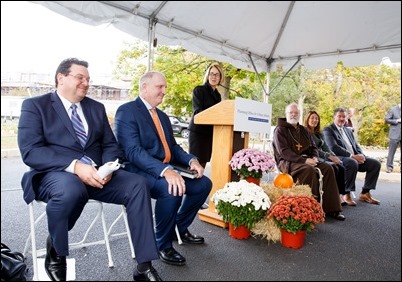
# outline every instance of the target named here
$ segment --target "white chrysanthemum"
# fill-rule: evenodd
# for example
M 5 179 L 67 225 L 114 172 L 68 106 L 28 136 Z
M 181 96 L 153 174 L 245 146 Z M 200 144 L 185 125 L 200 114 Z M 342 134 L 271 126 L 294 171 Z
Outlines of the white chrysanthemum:
M 256 210 L 268 210 L 271 204 L 270 200 L 268 196 L 261 187 L 253 183 L 250 183 L 244 180 L 240 180 L 239 182 L 231 182 L 225 184 L 224 188 L 217 190 L 211 199 L 215 205 L 218 205 L 219 201 L 222 201 L 230 203 L 234 206 L 240 207 L 241 206 L 245 206 L 248 204 L 252 204 Z

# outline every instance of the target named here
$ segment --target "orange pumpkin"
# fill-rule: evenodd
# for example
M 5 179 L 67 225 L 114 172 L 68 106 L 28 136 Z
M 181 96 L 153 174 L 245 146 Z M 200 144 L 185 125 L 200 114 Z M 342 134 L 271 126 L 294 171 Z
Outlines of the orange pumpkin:
M 294 183 L 293 180 L 292 176 L 287 173 L 279 172 L 275 177 L 273 181 L 274 186 L 278 188 L 292 188 Z
M 282 172 L 279 172 L 275 177 L 273 181 L 274 186 L 278 188 L 292 188 L 294 183 L 292 176 L 287 173 L 284 165 L 282 165 Z

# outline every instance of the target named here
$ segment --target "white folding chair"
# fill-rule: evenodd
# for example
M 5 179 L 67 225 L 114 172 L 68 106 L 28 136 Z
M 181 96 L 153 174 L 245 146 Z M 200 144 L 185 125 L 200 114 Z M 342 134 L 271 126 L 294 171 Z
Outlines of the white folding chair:
M 112 224 L 108 230 L 107 228 L 103 208 L 103 203 L 95 200 L 89 200 L 88 204 L 96 204 L 98 207 L 96 215 L 89 226 L 84 235 L 82 241 L 71 243 L 69 245 L 70 250 L 81 248 L 93 245 L 105 244 L 108 258 L 109 267 L 114 267 L 114 263 L 113 261 L 110 247 L 109 236 L 127 235 L 133 259 L 134 257 L 134 248 L 131 239 L 131 235 L 128 226 L 126 211 L 124 206 L 122 206 L 122 211 L 120 214 Z M 46 207 L 46 203 L 39 201 L 34 201 L 29 204 L 30 230 L 31 230 L 26 242 L 24 249 L 24 256 L 29 252 L 29 241 L 31 241 L 31 249 L 33 265 L 33 280 L 38 282 L 38 257 L 46 255 L 46 248 L 41 249 L 37 249 L 36 244 L 36 235 L 35 231 L 38 224 L 46 215 L 46 211 L 43 211 L 35 220 L 34 211 L 34 202 Z M 88 235 L 98 220 L 101 220 L 103 231 L 104 240 L 94 241 L 87 241 Z M 125 224 L 126 232 L 118 234 L 112 234 L 111 231 L 114 226 L 121 217 L 123 217 Z

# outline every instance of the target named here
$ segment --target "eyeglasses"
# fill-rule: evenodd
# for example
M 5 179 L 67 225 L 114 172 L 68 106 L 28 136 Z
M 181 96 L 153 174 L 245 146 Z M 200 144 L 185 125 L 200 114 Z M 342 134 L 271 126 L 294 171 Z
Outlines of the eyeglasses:
M 220 77 L 220 73 L 211 73 L 213 72 L 209 73 L 209 77 L 218 77 L 216 78 Z
M 78 75 L 68 74 L 68 76 L 71 76 L 78 80 L 82 82 L 86 81 L 89 85 L 91 81 L 89 77 L 86 77 L 82 75 L 76 74 Z

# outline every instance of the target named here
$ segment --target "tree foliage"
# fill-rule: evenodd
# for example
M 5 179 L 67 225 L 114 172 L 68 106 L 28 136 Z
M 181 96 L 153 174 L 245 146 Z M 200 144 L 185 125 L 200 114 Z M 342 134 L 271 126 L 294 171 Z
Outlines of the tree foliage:
M 301 107 L 303 115 L 310 110 L 315 110 L 320 114 L 322 127 L 333 122 L 333 112 L 336 107 L 343 106 L 347 108 L 355 108 L 356 112 L 352 120 L 356 129 L 355 133 L 361 145 L 373 145 L 386 146 L 388 142 L 388 126 L 384 121 L 385 112 L 392 106 L 400 102 L 401 85 L 400 78 L 400 67 L 389 67 L 385 65 L 347 68 L 340 61 L 333 69 L 317 70 L 307 70 L 301 65 L 289 72 L 279 67 L 270 73 L 256 73 L 236 68 L 229 64 L 221 63 L 225 73 L 225 80 L 222 87 L 218 88 L 223 100 L 239 97 L 260 101 L 268 101 L 272 106 L 272 125 L 276 125 L 277 119 L 284 116 L 285 105 L 296 101 Z M 206 70 L 213 60 L 190 52 L 180 47 L 173 47 L 159 46 L 155 49 L 153 69 L 164 73 L 167 79 L 168 88 L 163 102 L 159 107 L 169 113 L 179 116 L 189 117 L 192 112 L 192 91 L 195 86 L 203 84 L 203 80 Z M 119 56 L 115 71 L 115 75 L 120 79 L 133 81 L 130 93 L 132 99 L 139 95 L 138 81 L 140 77 L 146 70 L 147 44 L 141 41 L 135 41 L 122 50 Z

